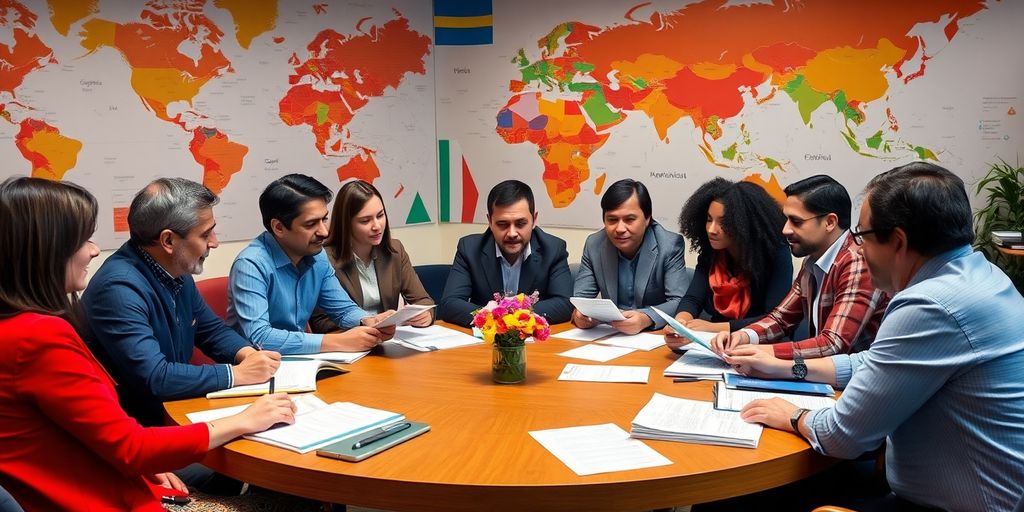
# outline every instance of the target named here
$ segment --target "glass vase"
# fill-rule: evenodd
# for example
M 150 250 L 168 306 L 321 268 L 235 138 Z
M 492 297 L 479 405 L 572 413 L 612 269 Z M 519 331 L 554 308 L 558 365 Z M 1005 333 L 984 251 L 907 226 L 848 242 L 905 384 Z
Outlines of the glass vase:
M 504 384 L 511 384 L 523 382 L 526 377 L 526 349 L 525 345 L 512 346 L 501 346 L 495 343 L 492 350 L 492 377 L 494 382 Z

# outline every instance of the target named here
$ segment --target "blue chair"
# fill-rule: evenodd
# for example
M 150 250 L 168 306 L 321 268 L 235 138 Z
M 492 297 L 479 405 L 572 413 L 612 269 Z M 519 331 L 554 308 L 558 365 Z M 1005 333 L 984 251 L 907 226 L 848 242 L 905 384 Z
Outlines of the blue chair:
M 414 269 L 427 292 L 437 305 L 440 303 L 451 268 L 451 264 L 434 264 L 432 265 L 420 265 L 414 266 Z
M 4 488 L 0 487 L 0 512 L 24 512 L 23 508 L 18 504 L 15 500 Z

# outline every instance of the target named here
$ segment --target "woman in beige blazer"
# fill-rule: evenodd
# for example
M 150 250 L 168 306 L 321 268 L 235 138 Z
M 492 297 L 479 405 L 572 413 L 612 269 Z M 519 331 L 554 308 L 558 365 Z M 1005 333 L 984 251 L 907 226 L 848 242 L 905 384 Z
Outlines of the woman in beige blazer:
M 343 185 L 338 194 L 333 207 L 329 238 L 325 242 L 325 251 L 343 288 L 360 307 L 374 314 L 399 308 L 399 296 L 404 297 L 406 303 L 421 305 L 433 305 L 433 301 L 425 290 L 412 266 L 408 255 L 401 243 L 391 237 L 382 196 L 374 186 L 364 181 L 354 180 Z M 312 332 L 332 332 L 340 329 L 326 315 L 318 311 L 309 319 Z M 409 320 L 406 324 L 420 327 L 429 326 L 433 321 L 432 309 Z

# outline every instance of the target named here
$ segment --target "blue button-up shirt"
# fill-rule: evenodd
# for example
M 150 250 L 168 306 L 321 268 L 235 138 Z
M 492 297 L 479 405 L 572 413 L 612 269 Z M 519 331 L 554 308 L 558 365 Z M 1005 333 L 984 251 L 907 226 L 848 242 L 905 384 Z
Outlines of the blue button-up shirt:
M 898 496 L 919 504 L 950 510 L 1011 510 L 1024 490 L 1024 314 L 1024 300 L 1003 272 L 966 246 L 933 257 L 916 272 L 906 288 L 892 298 L 873 344 L 866 352 L 832 356 L 839 386 L 847 388 L 836 406 L 808 413 L 812 446 L 819 452 L 836 457 L 853 458 L 888 439 L 886 461 L 888 484 Z
M 353 302 L 341 286 L 324 252 L 304 257 L 296 267 L 270 232 L 264 232 L 239 254 L 232 266 L 230 274 L 228 324 L 263 348 L 289 354 L 320 353 L 323 335 L 303 332 L 314 309 L 318 306 L 338 325 L 346 329 L 359 325 L 361 319 L 371 315 Z

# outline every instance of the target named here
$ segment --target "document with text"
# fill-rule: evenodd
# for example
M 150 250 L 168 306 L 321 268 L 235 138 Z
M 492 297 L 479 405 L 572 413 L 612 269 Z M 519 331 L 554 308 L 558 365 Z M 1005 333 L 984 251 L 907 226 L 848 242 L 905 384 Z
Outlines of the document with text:
M 634 352 L 636 349 L 629 348 L 591 344 L 578 347 L 558 354 L 562 356 L 601 362 L 605 362 L 630 353 Z
M 615 304 L 610 299 L 597 298 L 570 297 L 570 301 L 575 308 L 582 314 L 596 321 L 608 323 L 615 321 L 627 320 L 626 318 Z
M 596 343 L 607 345 L 631 348 L 644 351 L 649 351 L 666 345 L 662 335 L 647 333 L 639 333 L 634 335 L 619 334 L 599 340 Z
M 715 409 L 712 403 L 672 397 L 655 392 L 650 400 L 639 412 L 632 422 L 631 434 L 633 438 L 651 439 L 752 448 L 757 448 L 763 429 L 762 425 L 744 422 L 738 413 L 730 411 L 722 411 Z
M 671 461 L 642 442 L 631 438 L 629 434 L 616 425 L 609 423 L 597 425 L 572 427 L 528 432 L 532 437 L 579 476 L 669 465 Z
M 831 407 L 838 402 L 834 399 L 829 397 L 775 392 L 756 391 L 728 388 L 724 382 L 717 382 L 714 391 L 714 403 L 716 409 L 728 411 L 739 411 L 751 401 L 762 399 L 781 398 L 790 402 L 798 407 L 812 410 Z
M 564 368 L 557 380 L 572 381 L 601 382 L 628 383 L 647 383 L 651 367 L 635 366 L 593 365 L 582 365 L 569 363 Z

